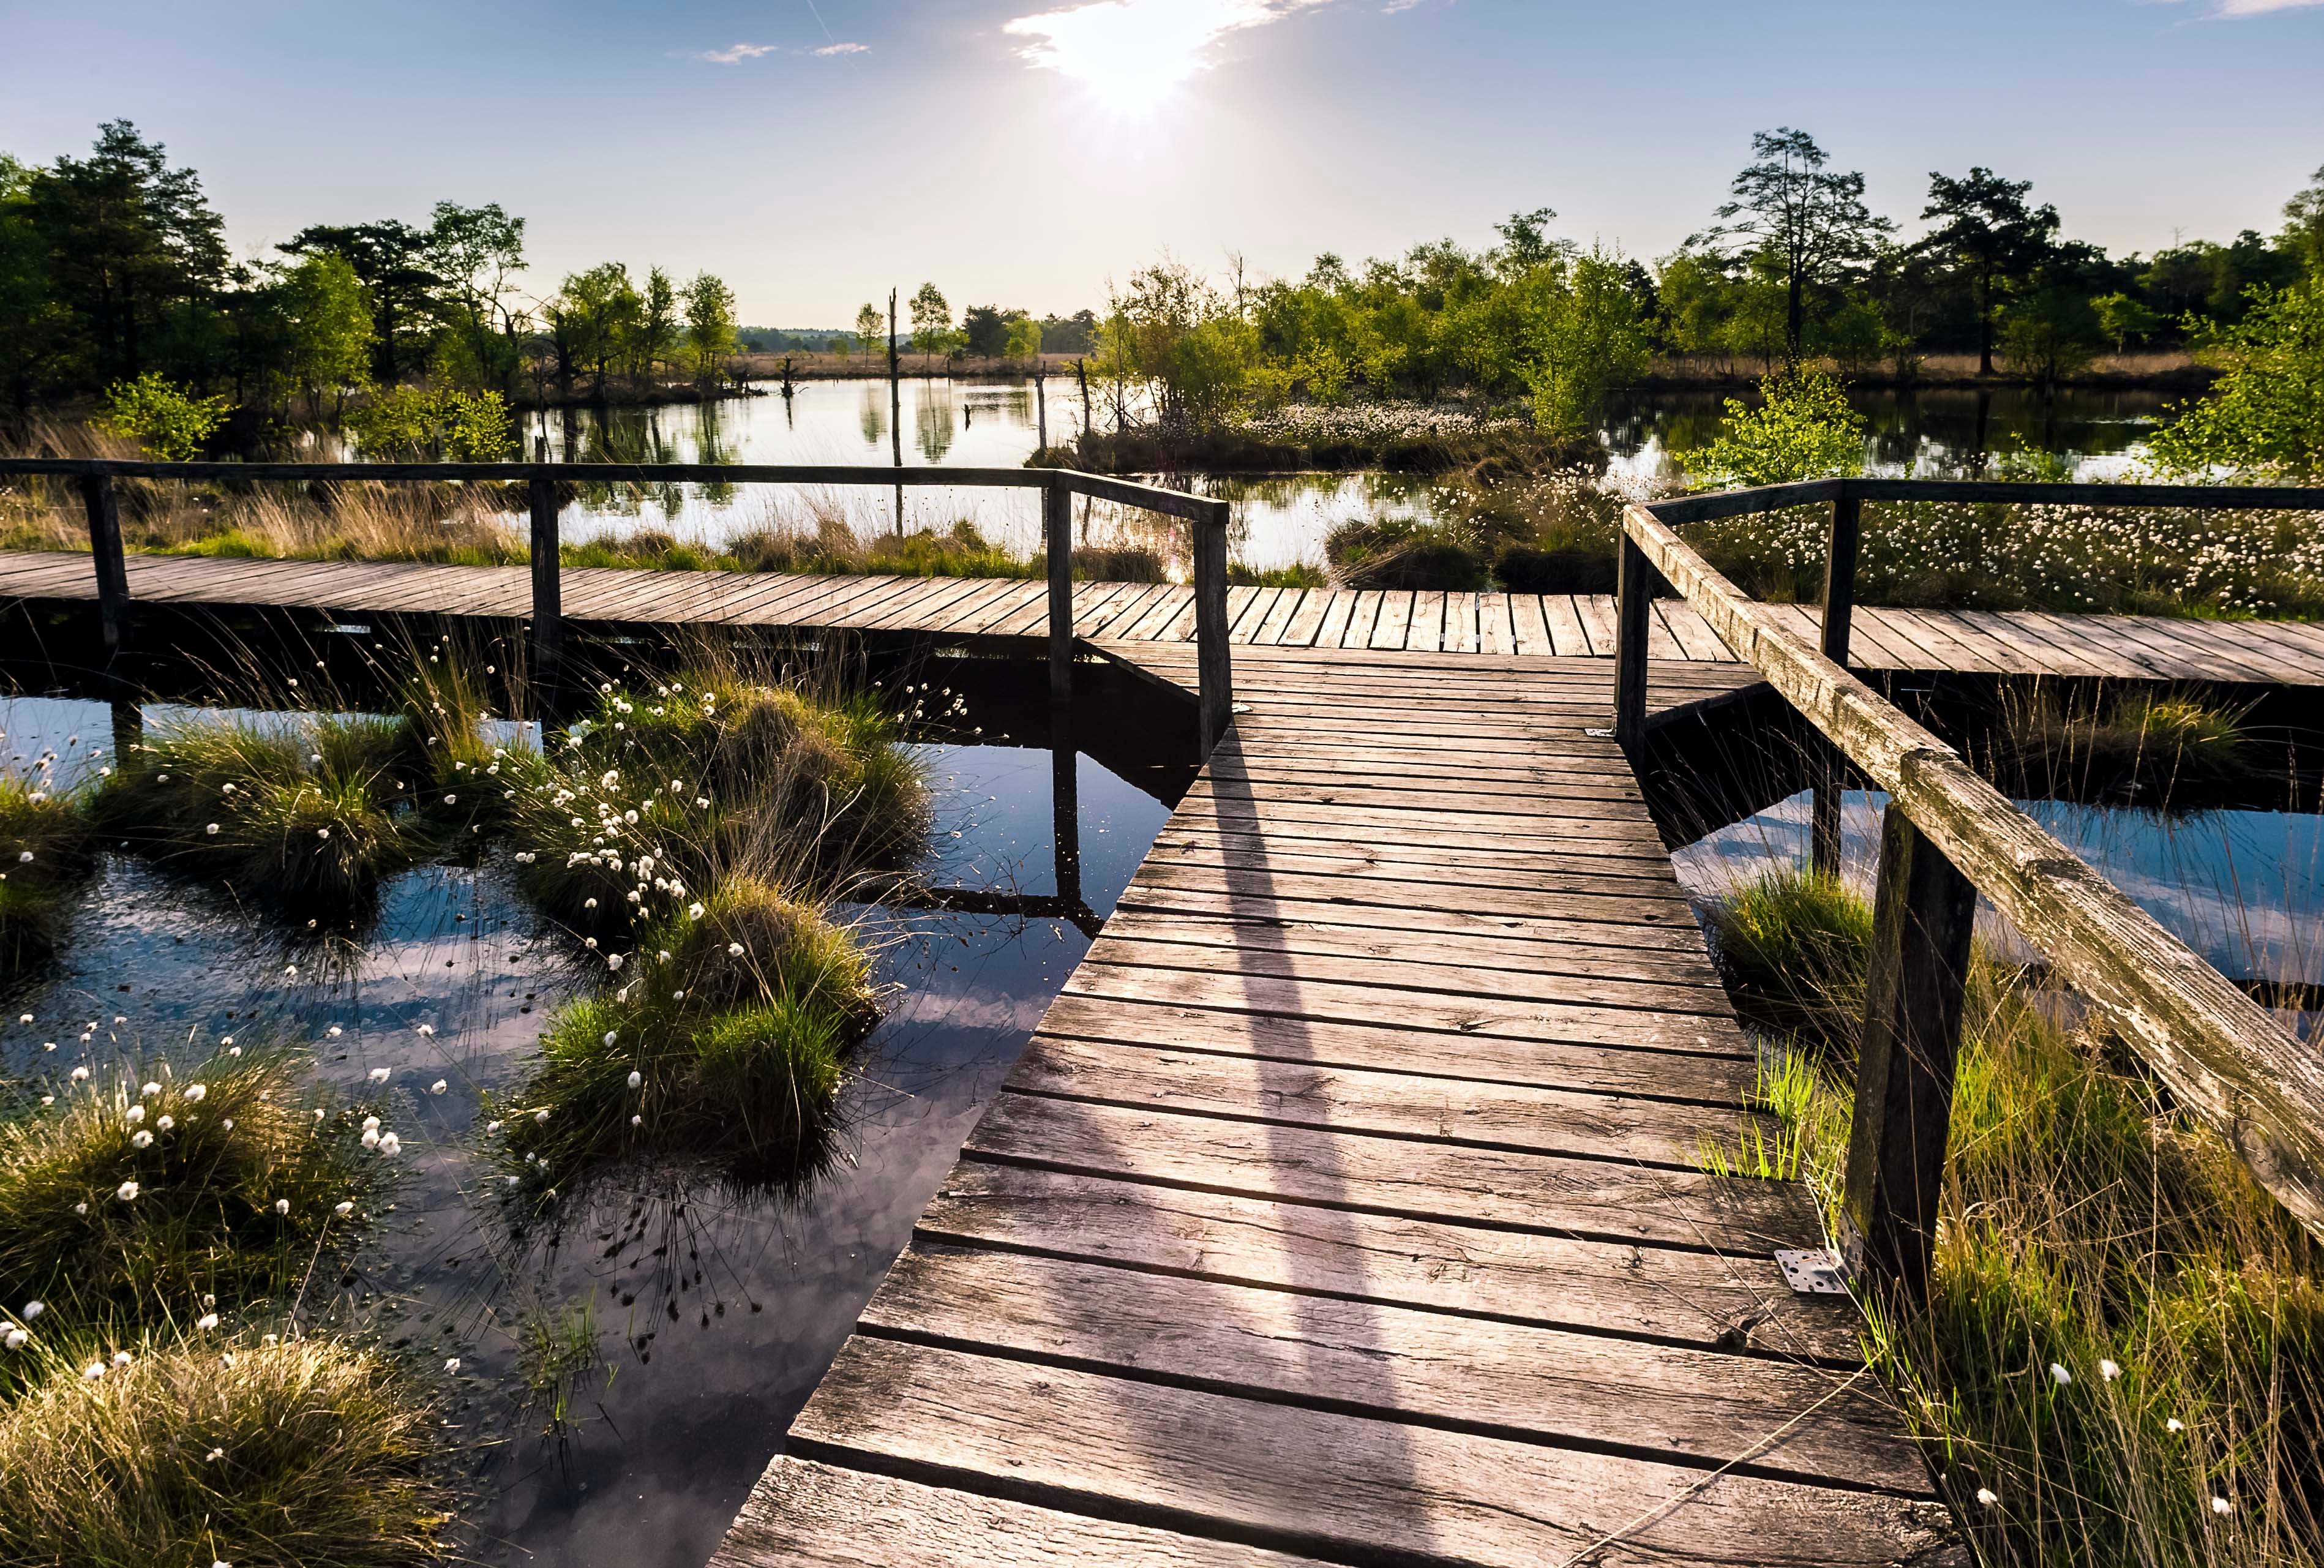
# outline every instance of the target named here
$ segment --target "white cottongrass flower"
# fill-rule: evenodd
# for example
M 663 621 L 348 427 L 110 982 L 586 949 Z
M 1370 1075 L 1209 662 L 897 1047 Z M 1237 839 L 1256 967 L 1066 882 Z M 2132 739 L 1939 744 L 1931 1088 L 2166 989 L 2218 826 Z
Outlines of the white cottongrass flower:
M 85 1201 L 74 1204 L 74 1213 L 78 1215 L 86 1215 L 88 1212 L 88 1204 Z
M 705 906 L 697 900 L 687 907 L 687 913 L 689 918 L 700 918 L 705 911 Z
M 632 1114 L 630 1124 L 634 1128 L 642 1127 L 642 1114 Z
M 28 1323 L 38 1319 L 46 1310 L 45 1304 L 38 1300 L 27 1301 L 19 1315 L 22 1320 Z
M 141 1104 L 134 1104 L 127 1109 L 124 1119 L 133 1125 L 143 1121 L 145 1115 L 145 1108 Z
M 456 794 L 447 794 L 444 798 L 444 802 L 447 806 L 456 804 Z
M 361 1124 L 362 1130 L 377 1131 L 382 1126 L 382 1119 L 375 1115 L 365 1116 Z
M 132 1180 L 123 1182 L 116 1190 L 116 1198 L 123 1202 L 133 1202 L 139 1196 L 141 1189 L 137 1182 Z
M 206 1084 L 198 1083 L 187 1086 L 182 1097 L 189 1103 L 199 1103 L 207 1098 L 208 1091 Z
M 2166 1429 L 2172 1434 L 2180 1434 L 2185 1431 L 2184 1423 L 2175 1417 L 2166 1419 Z
M 2110 1382 L 2118 1379 L 2121 1373 L 2121 1367 L 2112 1360 L 2102 1359 L 2098 1365 L 2102 1379 Z
M 9 1351 L 19 1350 L 29 1342 L 30 1334 L 21 1327 L 11 1327 L 0 1340 Z
M 333 1213 L 338 1217 L 344 1218 L 348 1216 L 354 1209 L 354 1204 L 350 1201 L 344 1200 L 334 1205 Z
M 112 1365 L 116 1368 L 125 1367 L 131 1364 L 134 1359 L 131 1353 L 125 1351 L 116 1351 L 112 1359 Z
M 205 1314 L 196 1320 L 195 1327 L 204 1332 L 214 1331 L 218 1327 L 220 1320 L 218 1314 L 213 1312 Z
M 100 1379 L 105 1375 L 106 1368 L 102 1361 L 93 1361 L 82 1370 L 84 1379 L 96 1380 Z
M 149 1081 L 143 1084 L 141 1093 L 143 1097 L 151 1097 L 161 1093 L 162 1086 L 157 1082 Z
M 215 822 L 206 825 L 205 830 L 206 835 L 216 835 L 220 830 L 220 825 Z
M 2229 1499 L 2222 1496 L 2214 1495 L 2210 1500 L 2210 1507 L 2215 1515 L 2225 1516 L 2232 1511 L 2233 1506 Z
M 603 1044 L 607 1047 L 613 1047 L 616 1042 L 618 1031 L 608 1030 L 603 1037 Z
M 290 1213 L 290 1201 L 286 1198 L 277 1199 L 273 1206 L 275 1211 L 278 1214 L 286 1216 Z
M 540 1124 L 545 1124 L 549 1121 L 550 1113 L 547 1108 L 542 1108 L 535 1112 L 535 1121 Z
M 373 1068 L 367 1075 L 370 1082 L 375 1084 L 386 1083 L 391 1075 L 389 1068 Z
M 607 965 L 610 972 L 619 972 L 624 963 L 624 956 L 620 954 L 609 954 L 606 958 Z
M 1978 1501 L 1983 1506 L 1989 1508 L 1996 1506 L 1998 1501 L 1997 1495 L 1989 1489 L 1980 1487 L 1976 1494 Z
M 152 1132 L 141 1130 L 133 1135 L 131 1140 L 133 1148 L 142 1149 L 150 1146 L 153 1141 L 153 1136 Z
M 417 1027 L 417 1033 L 424 1038 L 433 1037 L 436 1031 L 433 1026 L 425 1022 Z
M 86 1065 L 74 1067 L 70 1075 L 71 1081 L 78 1083 L 87 1081 L 89 1076 L 89 1070 Z
M 318 828 L 318 839 L 327 840 L 330 836 L 330 831 L 328 827 Z
M 165 1131 L 171 1130 L 175 1124 L 173 1117 L 165 1113 L 158 1118 L 156 1121 L 156 1127 L 159 1130 Z
M 327 1038 L 335 1039 L 340 1038 L 343 1033 L 342 1026 L 335 1024 L 328 1027 L 326 1030 Z
M 461 1364 L 460 1359 L 456 1357 L 447 1360 L 445 1364 L 445 1371 L 448 1374 L 456 1374 L 459 1371 Z
M 446 1093 L 448 1088 L 448 1084 L 447 1080 L 439 1078 L 429 1086 L 429 1093 L 432 1095 L 440 1096 Z
M 2070 1372 L 2061 1363 L 2052 1362 L 2049 1370 L 2051 1378 L 2055 1385 L 2061 1388 L 2070 1385 L 2072 1380 Z
M 30 1025 L 34 1021 L 34 1014 L 26 1012 L 20 1015 L 19 1020 L 20 1024 Z
M 392 1131 L 381 1134 L 377 1146 L 377 1151 L 383 1156 L 392 1158 L 400 1153 L 401 1144 L 398 1135 Z
M 367 1127 L 362 1132 L 360 1141 L 363 1147 L 367 1149 L 377 1149 L 383 1135 L 376 1127 Z
M 632 1090 L 639 1089 L 642 1084 L 642 1075 L 641 1072 L 634 1069 L 629 1073 L 627 1079 L 628 1087 Z
M 729 943 L 727 951 L 730 957 L 739 958 L 742 956 L 745 951 L 743 945 L 738 942 Z

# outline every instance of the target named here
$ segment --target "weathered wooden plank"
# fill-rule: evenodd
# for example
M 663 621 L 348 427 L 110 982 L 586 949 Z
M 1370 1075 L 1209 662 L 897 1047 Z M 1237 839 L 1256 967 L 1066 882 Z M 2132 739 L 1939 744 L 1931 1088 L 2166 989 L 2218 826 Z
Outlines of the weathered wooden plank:
M 981 1158 L 1260 1197 L 1591 1239 L 1738 1253 L 1821 1244 L 1821 1231 L 1810 1200 L 1796 1185 L 1720 1179 L 1695 1171 L 1638 1167 L 1614 1161 L 1439 1145 L 1001 1093 L 964 1147 Z
M 1389 590 L 1382 592 L 1379 611 L 1366 645 L 1370 648 L 1400 650 L 1406 649 L 1414 621 L 1416 595 L 1410 590 Z
M 708 1568 L 936 1568 L 939 1563 L 982 1568 L 1322 1568 L 1314 1560 L 1109 1520 L 1101 1517 L 779 1455 L 761 1478 Z
M 994 1252 L 925 1241 L 902 1254 L 861 1315 L 866 1332 L 1237 1396 L 1255 1394 L 1307 1406 L 1523 1441 L 1625 1453 L 1651 1460 L 1737 1465 L 1750 1474 L 1879 1488 L 1905 1496 L 1932 1496 L 1928 1467 L 1871 1379 L 1781 1361 L 1133 1270 L 1094 1262 Z
M 1589 651 L 1594 657 L 1611 659 L 1617 640 L 1615 606 L 1611 595 L 1573 595 L 1573 603 L 1589 641 Z
M 1372 905 L 1335 899 L 1201 888 L 1174 888 L 1157 881 L 1130 883 L 1116 907 L 1163 915 L 1187 914 L 1248 922 L 1268 921 L 1305 922 L 1369 931 L 1416 930 L 1436 934 L 1491 936 L 1496 938 L 1628 953 L 1696 955 L 1702 953 L 1702 936 L 1692 925 L 1618 925 L 1536 912 L 1520 915 L 1454 909 L 1416 910 L 1400 901 Z
M 1008 1488 L 1014 1494 L 1187 1529 L 1343 1559 L 1393 1542 L 1397 1562 L 1535 1568 L 1586 1555 L 1607 1566 L 1765 1563 L 1766 1543 L 1778 1538 L 1794 1562 L 1886 1568 L 1938 1561 L 1950 1522 L 1939 1504 L 1436 1430 L 861 1335 L 852 1339 L 792 1430 L 793 1451 L 832 1463 L 863 1459 L 926 1478 Z
M 1694 1170 L 1704 1142 L 1732 1148 L 1748 1126 L 1773 1130 L 1743 1111 L 1566 1089 L 1321 1065 L 1303 1061 L 1081 1041 L 1036 1034 L 1010 1074 L 1007 1087 L 1017 1093 L 1316 1130 L 1546 1155 L 1579 1155 L 1673 1169 Z M 1674 1083 L 1684 1086 L 1686 1064 L 1672 1063 Z
M 1469 1316 L 1575 1328 L 1707 1349 L 1810 1358 L 1851 1370 L 1861 1365 L 1857 1314 L 1845 1299 L 1794 1296 L 1766 1259 L 1516 1232 L 971 1160 L 957 1165 L 918 1222 L 919 1235 L 1357 1300 L 1383 1302 Z

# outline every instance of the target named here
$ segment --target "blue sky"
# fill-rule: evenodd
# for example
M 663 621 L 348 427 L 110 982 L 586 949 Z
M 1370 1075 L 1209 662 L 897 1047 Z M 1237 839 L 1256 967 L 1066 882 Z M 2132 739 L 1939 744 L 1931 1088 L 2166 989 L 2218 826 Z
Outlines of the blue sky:
M 0 148 L 35 161 L 86 147 L 99 119 L 127 116 L 200 171 L 239 251 L 272 244 L 307 222 L 424 216 L 435 199 L 498 200 L 529 218 L 535 287 L 604 258 L 725 275 L 752 322 L 835 325 L 865 299 L 933 278 L 953 300 L 1071 310 L 1165 250 L 1213 272 L 1239 251 L 1255 275 L 1295 274 L 1324 248 L 1359 258 L 1447 235 L 1479 244 L 1511 209 L 1554 206 L 1559 231 L 1653 258 L 1704 224 L 1758 128 L 1798 125 L 1868 179 L 1874 205 L 1912 226 L 1931 170 L 1989 164 L 2060 206 L 2069 235 L 2126 250 L 2276 225 L 2281 204 L 2324 160 L 2324 0 L 1956 0 L 1935 5 L 1443 0 L 669 0 L 657 5 L 493 1 L 111 0 L 88 7 L 0 0 L 12 68 L 0 105 Z

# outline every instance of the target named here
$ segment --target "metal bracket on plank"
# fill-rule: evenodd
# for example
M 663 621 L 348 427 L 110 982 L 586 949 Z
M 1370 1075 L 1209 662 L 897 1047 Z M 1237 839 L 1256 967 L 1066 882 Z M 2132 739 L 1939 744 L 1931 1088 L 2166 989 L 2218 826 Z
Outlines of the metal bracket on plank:
M 1773 1255 L 1791 1288 L 1800 1295 L 1848 1295 L 1854 1275 L 1846 1259 L 1831 1249 L 1777 1250 Z
M 1615 734 L 1613 728 L 1585 728 L 1584 733 L 1588 738 L 1600 739 L 1611 739 Z

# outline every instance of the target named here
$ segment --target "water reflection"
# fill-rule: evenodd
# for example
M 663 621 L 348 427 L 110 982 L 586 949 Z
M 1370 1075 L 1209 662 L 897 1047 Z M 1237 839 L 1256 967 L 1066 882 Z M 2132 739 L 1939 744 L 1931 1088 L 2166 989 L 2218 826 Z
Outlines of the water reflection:
M 921 743 L 939 805 L 921 883 L 980 896 L 843 909 L 874 950 L 890 994 L 883 1021 L 853 1065 L 843 1130 L 820 1175 L 779 1190 L 676 1167 L 630 1172 L 543 1208 L 509 1208 L 480 1149 L 479 1103 L 521 1081 L 547 1013 L 573 989 L 565 946 L 516 895 L 497 864 L 423 866 L 389 881 L 368 934 L 339 964 L 287 978 L 257 942 L 251 911 L 190 898 L 179 880 L 130 859 L 108 856 L 80 903 L 54 966 L 7 996 L 7 1017 L 124 1019 L 84 1047 L 44 1055 L 38 1026 L 0 1030 L 0 1069 L 13 1076 L 212 1041 L 236 1029 L 311 1044 L 321 1078 L 351 1091 L 383 1069 L 391 1122 L 405 1133 L 401 1186 L 384 1228 L 344 1272 L 309 1290 L 303 1321 L 385 1342 L 450 1388 L 456 1425 L 447 1436 L 473 1472 L 486 1560 L 536 1564 L 629 1563 L 696 1568 L 707 1558 L 1055 992 L 1079 961 L 1168 812 L 1164 802 L 1073 746 Z M 26 756 L 106 730 L 103 705 L 60 698 L 0 699 L 7 751 Z

